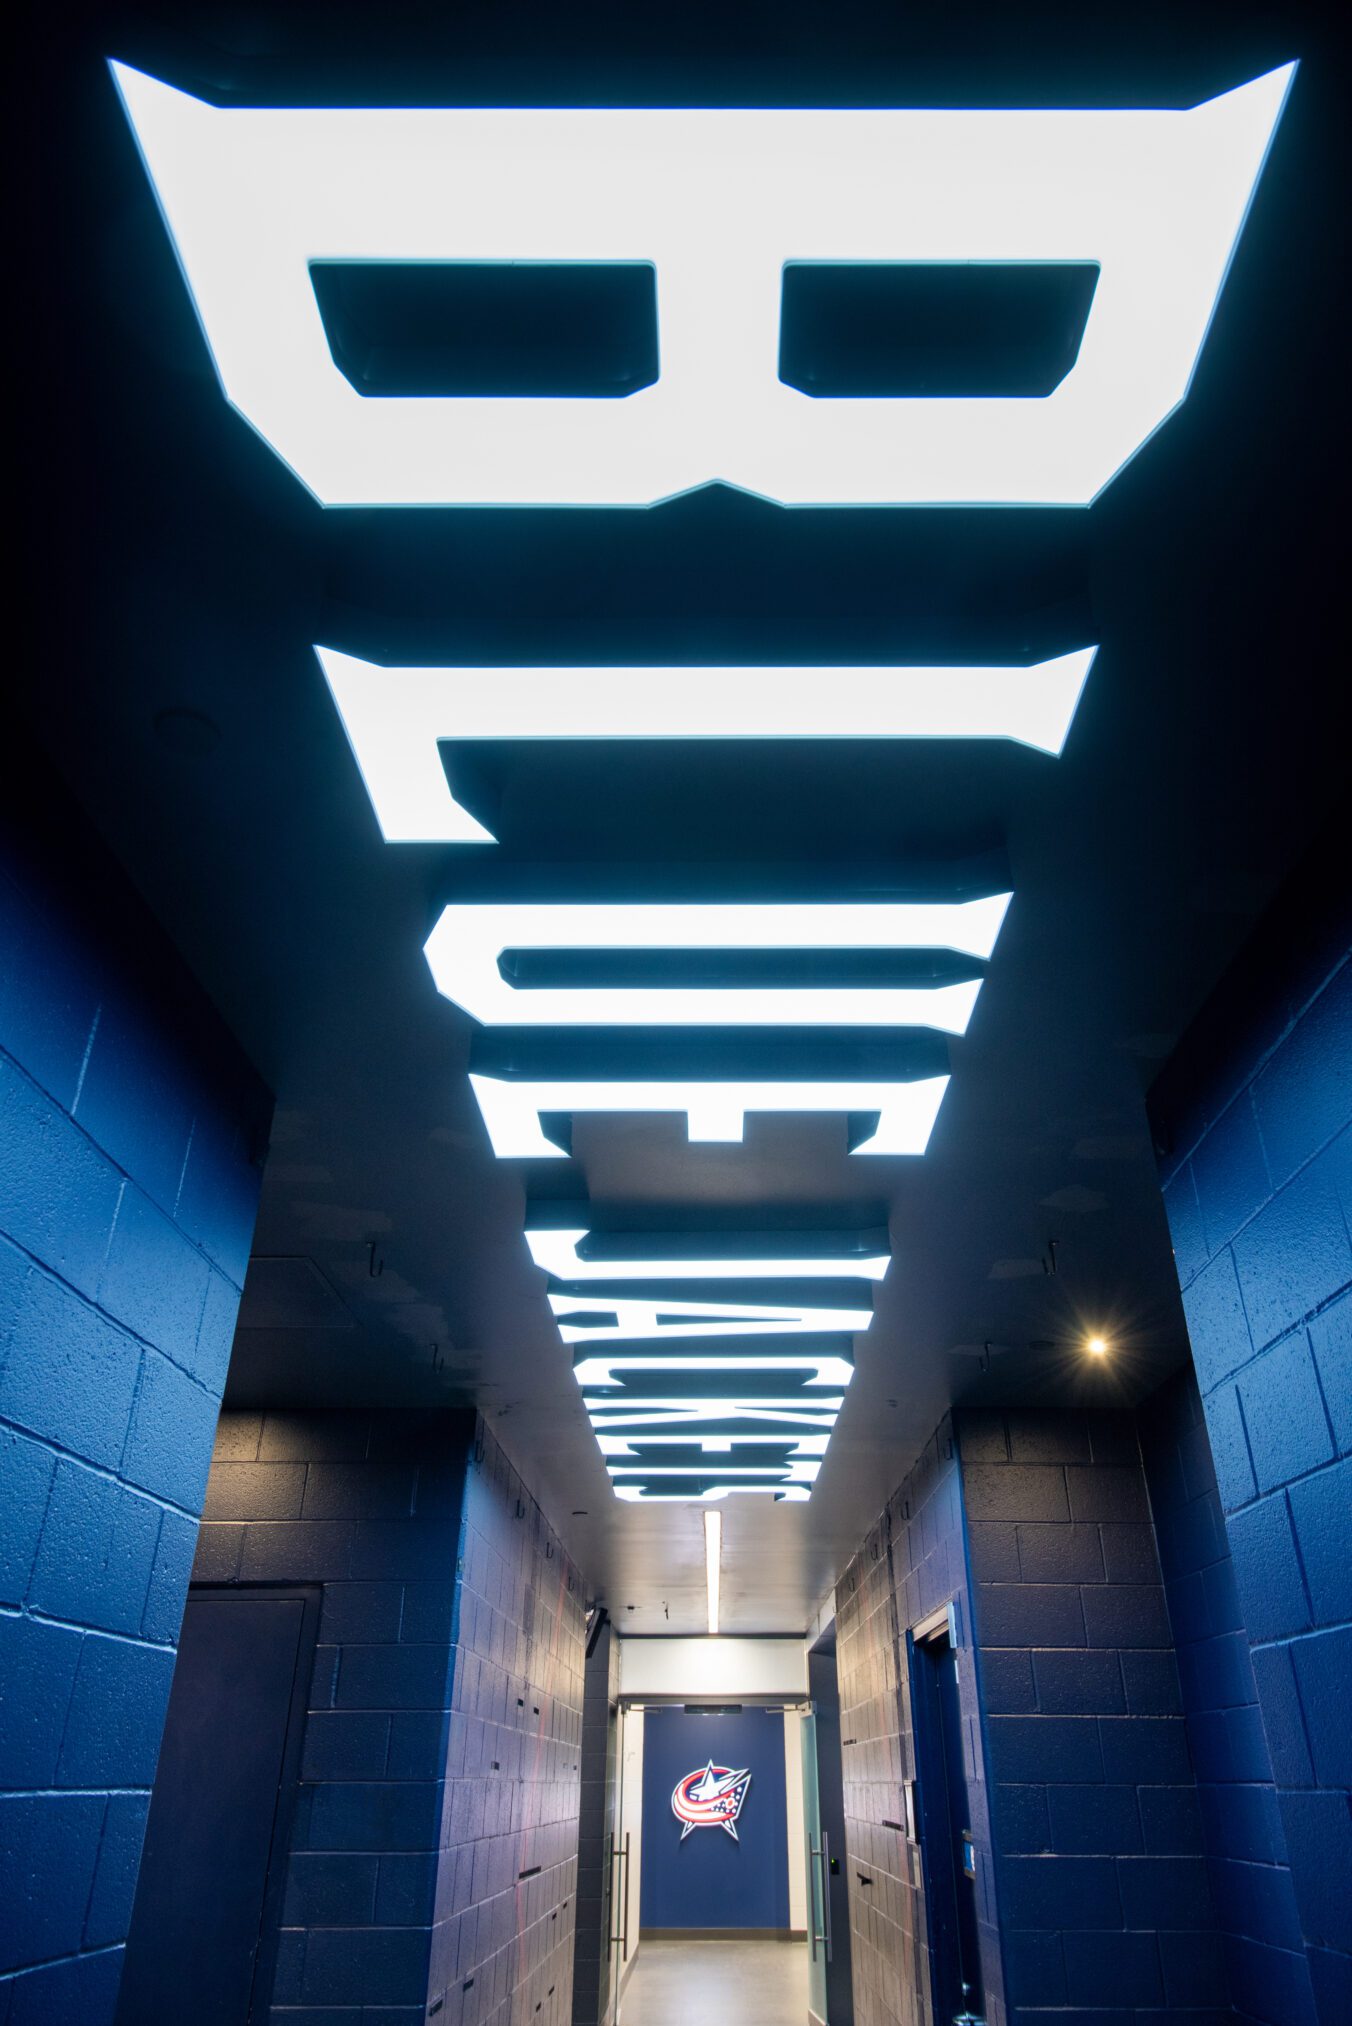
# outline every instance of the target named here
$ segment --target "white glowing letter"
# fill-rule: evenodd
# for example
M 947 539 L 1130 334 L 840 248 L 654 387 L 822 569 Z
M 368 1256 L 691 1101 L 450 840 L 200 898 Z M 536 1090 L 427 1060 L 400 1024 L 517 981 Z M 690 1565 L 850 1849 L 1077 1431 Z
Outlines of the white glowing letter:
M 456 904 L 445 908 L 424 949 L 439 992 L 485 1026 L 920 1026 L 954 1034 L 965 1033 L 981 981 L 921 986 L 516 986 L 503 976 L 498 960 L 508 951 L 688 952 L 796 952 L 943 949 L 985 958 L 990 955 L 1011 895 L 954 904 L 708 904 L 514 903 Z
M 1003 739 L 1059 755 L 1096 652 L 1092 646 L 1030 667 L 382 667 L 322 646 L 315 649 L 387 842 L 493 842 L 492 834 L 452 797 L 438 743 L 486 740 L 793 739 Z
M 228 399 L 324 504 L 646 504 L 718 479 L 785 503 L 1089 503 L 1184 398 L 1290 82 L 1289 65 L 1190 111 L 217 109 L 120 64 L 112 67 Z M 358 262 L 648 262 L 655 268 L 661 377 L 626 398 L 366 397 L 342 375 L 331 353 L 309 269 L 319 260 Z M 1096 263 L 1100 271 L 1077 359 L 1053 393 L 1040 397 L 814 399 L 776 377 L 783 269 L 788 262 Z

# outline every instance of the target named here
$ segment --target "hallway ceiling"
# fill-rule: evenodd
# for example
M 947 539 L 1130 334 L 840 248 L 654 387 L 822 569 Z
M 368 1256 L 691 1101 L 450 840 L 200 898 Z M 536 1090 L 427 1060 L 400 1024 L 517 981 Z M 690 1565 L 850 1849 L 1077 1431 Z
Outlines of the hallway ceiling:
M 889 1226 L 893 1258 L 810 1502 L 725 1501 L 723 1629 L 799 1630 L 953 1400 L 1137 1396 L 1185 1355 L 1183 1326 L 1142 1101 L 1149 1081 L 1346 784 L 1337 716 L 1345 622 L 1334 606 L 1340 475 L 1325 448 L 1342 406 L 1346 326 L 1328 262 L 1341 81 L 1314 12 L 989 9 L 983 33 L 850 4 L 648 9 L 362 9 L 230 6 L 69 11 L 27 59 L 32 248 L 21 405 L 27 441 L 27 565 L 39 597 L 19 705 L 278 1095 L 277 1114 L 229 1391 L 232 1404 L 478 1402 L 624 1631 L 703 1629 L 702 1508 L 616 1504 L 523 1232 L 527 1205 L 579 1199 L 664 1227 Z M 786 508 L 716 485 L 649 509 L 321 509 L 224 401 L 102 59 L 111 54 L 219 103 L 1190 106 L 1298 56 L 1300 72 L 1186 403 L 1090 509 Z M 445 905 L 490 899 L 827 901 L 966 896 L 1014 894 L 967 1032 L 943 1043 L 952 1078 L 924 1157 L 851 1156 L 843 1116 L 751 1116 L 742 1145 L 690 1145 L 679 1117 L 577 1117 L 570 1161 L 495 1161 L 466 1076 L 474 1024 L 437 992 L 420 949 Z M 383 664 L 1025 664 L 1100 645 L 1062 756 L 1002 742 L 479 742 L 450 755 L 455 797 L 499 838 L 496 847 L 384 843 L 311 644 Z M 1089 1367 L 1080 1345 L 1099 1329 L 1114 1353 Z

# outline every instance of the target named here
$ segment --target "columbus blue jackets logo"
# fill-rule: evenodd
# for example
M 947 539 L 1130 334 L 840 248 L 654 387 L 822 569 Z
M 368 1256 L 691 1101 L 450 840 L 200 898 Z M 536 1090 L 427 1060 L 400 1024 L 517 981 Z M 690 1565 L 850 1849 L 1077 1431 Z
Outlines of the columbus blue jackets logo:
M 681 1841 L 697 1828 L 722 1828 L 734 1841 L 739 1840 L 736 1826 L 751 1782 L 751 1772 L 716 1765 L 710 1760 L 704 1769 L 691 1772 L 679 1781 L 672 1794 L 672 1812 L 682 1824 Z

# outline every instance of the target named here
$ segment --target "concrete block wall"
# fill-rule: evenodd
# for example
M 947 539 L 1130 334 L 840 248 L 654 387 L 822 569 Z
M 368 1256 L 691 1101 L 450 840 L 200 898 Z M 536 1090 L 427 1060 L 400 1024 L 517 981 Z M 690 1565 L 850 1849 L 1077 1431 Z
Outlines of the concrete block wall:
M 17 2026 L 77 2017 L 88 2026 L 111 2021 L 204 1487 L 256 1207 L 271 1101 L 136 894 L 53 780 L 41 776 L 28 754 L 24 780 L 0 784 L 0 1510 L 0 1852 L 0 2016 Z
M 1048 2026 L 1065 2017 L 1116 2026 L 1127 2013 L 1205 2026 L 1228 2012 L 1176 1661 L 1133 1415 L 1018 1411 L 958 1416 L 963 1501 L 967 1522 L 1009 2019 L 1021 2026 Z
M 1229 1995 L 1239 2019 L 1264 2026 L 1292 2026 L 1314 2020 L 1314 2003 L 1272 1769 L 1195 1376 L 1188 1369 L 1159 1390 L 1137 1415 L 1165 1584 L 1196 1781 L 1200 1846 L 1206 1855 L 1218 1930 L 1214 1947 L 1223 1959 Z
M 435 2017 L 453 2026 L 500 2026 L 518 2016 L 557 2026 L 567 2017 L 576 1861 L 581 1608 L 578 1578 L 497 1444 L 470 1411 L 439 1415 L 223 1414 L 194 1577 L 197 1582 L 318 1582 L 323 1592 L 271 2012 L 278 2026 L 328 2026 L 377 2018 L 386 2026 Z
M 1315 2004 L 1325 2026 L 1352 2016 L 1352 1816 L 1352 1727 L 1347 1722 L 1346 1687 L 1352 1676 L 1352 1012 L 1352 971 L 1345 897 L 1329 897 L 1328 865 L 1308 868 L 1205 1008 L 1151 1093 L 1151 1108 L 1184 1306 L 1262 1720 L 1271 1758 Z
M 617 1781 L 617 1710 L 620 1687 L 620 1645 L 609 1619 L 599 1629 L 591 1656 L 585 1663 L 582 1738 L 579 1859 L 572 2026 L 596 2026 L 610 2015 L 612 1963 L 608 1937 L 616 1930 L 611 1897 L 618 1884 L 611 1855 L 616 1827 Z M 637 1878 L 630 1881 L 631 1898 L 640 1889 Z
M 907 1839 L 903 1788 L 916 1772 L 906 1640 L 907 1631 L 952 1598 L 958 1602 L 959 1647 L 970 1657 L 970 1606 L 958 1464 L 951 1425 L 945 1421 L 872 1529 L 836 1588 L 837 1663 L 856 2026 L 934 2026 L 923 1872 L 918 1847 Z M 1003 2021 L 1003 1993 L 991 1881 L 989 1819 L 973 1669 L 969 1665 L 959 1674 L 967 1727 L 964 1755 L 983 1900 L 981 1941 L 991 2026 Z

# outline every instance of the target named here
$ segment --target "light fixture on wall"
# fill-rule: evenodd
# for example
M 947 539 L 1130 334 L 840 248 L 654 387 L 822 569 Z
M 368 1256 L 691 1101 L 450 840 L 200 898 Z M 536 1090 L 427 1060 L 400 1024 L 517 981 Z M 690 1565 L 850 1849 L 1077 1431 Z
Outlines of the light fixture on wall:
M 720 1620 L 720 1588 L 721 1576 L 720 1565 L 722 1534 L 722 1514 L 715 1510 L 705 1510 L 704 1519 L 708 1629 L 709 1636 L 718 1636 Z
M 227 399 L 324 505 L 648 505 L 715 480 L 792 504 L 1089 504 L 1184 399 L 1296 66 L 1286 65 L 1191 110 L 218 108 L 116 62 L 111 66 Z M 321 304 L 317 268 L 445 264 L 646 264 L 653 272 L 660 374 L 622 398 L 477 392 L 389 397 L 344 375 Z M 1094 262 L 1099 271 L 1080 344 L 1062 380 L 1042 395 L 814 397 L 777 374 L 787 267 L 847 263 L 1051 265 Z
M 319 645 L 315 648 L 386 842 L 492 843 L 494 834 L 457 801 L 442 760 L 441 743 L 518 740 L 870 740 L 887 739 L 1008 740 L 1057 756 L 1062 749 L 1097 650 L 1092 646 L 1031 666 L 385 667 Z
M 1084 1347 L 1087 1354 L 1096 1358 L 1103 1358 L 1108 1355 L 1110 1348 L 1109 1340 L 1103 1335 L 1097 1333 L 1089 1335 L 1085 1340 Z

